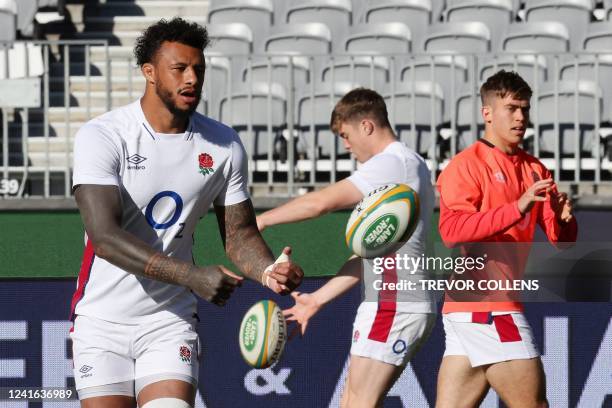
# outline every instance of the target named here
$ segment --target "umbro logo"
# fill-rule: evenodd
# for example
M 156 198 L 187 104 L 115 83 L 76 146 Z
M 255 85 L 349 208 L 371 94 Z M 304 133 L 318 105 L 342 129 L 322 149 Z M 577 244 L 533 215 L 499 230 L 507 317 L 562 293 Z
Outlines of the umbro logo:
M 127 157 L 128 164 L 127 168 L 130 170 L 142 170 L 146 169 L 146 166 L 139 165 L 148 159 L 138 154 L 134 154 L 132 155 Z
M 499 171 L 495 173 L 494 176 L 496 180 L 497 181 L 501 183 L 505 183 L 506 182 L 506 178 L 504 174 L 500 171 Z
M 78 371 L 84 374 L 92 370 L 94 368 L 92 367 L 87 365 L 83 365 Z
M 82 374 L 80 378 L 85 378 L 90 377 L 94 374 L 91 373 L 91 370 L 93 370 L 93 367 L 87 365 L 83 365 L 79 370 L 80 374 L 81 372 Z

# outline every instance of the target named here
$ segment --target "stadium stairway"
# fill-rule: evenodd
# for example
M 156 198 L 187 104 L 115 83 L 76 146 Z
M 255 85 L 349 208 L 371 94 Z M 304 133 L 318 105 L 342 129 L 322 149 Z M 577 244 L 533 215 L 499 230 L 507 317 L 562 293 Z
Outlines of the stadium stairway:
M 45 40 L 108 40 L 108 54 L 111 61 L 107 64 L 107 48 L 102 45 L 90 46 L 89 63 L 85 62 L 85 49 L 81 46 L 71 46 L 69 54 L 69 71 L 68 99 L 65 94 L 65 55 L 62 49 L 52 45 L 49 50 L 49 103 L 48 118 L 50 142 L 47 155 L 47 143 L 44 137 L 44 108 L 29 109 L 28 163 L 33 167 L 44 168 L 49 162 L 52 172 L 51 189 L 55 191 L 63 189 L 64 175 L 61 171 L 65 166 L 67 156 L 66 151 L 71 151 L 72 141 L 76 132 L 89 119 L 107 111 L 107 76 L 110 72 L 111 108 L 124 105 L 136 99 L 142 93 L 144 82 L 134 60 L 132 51 L 135 40 L 146 27 L 164 17 L 180 16 L 199 23 L 205 23 L 209 4 L 209 0 L 138 0 L 134 1 L 110 0 L 104 1 L 68 0 L 66 6 L 66 16 L 64 20 L 43 25 L 42 30 Z M 22 122 L 9 114 L 10 165 L 21 165 L 24 160 L 21 150 Z M 41 194 L 39 183 L 40 174 L 31 173 L 29 195 Z M 86 74 L 88 70 L 91 75 L 88 81 Z M 66 110 L 66 98 L 70 104 Z

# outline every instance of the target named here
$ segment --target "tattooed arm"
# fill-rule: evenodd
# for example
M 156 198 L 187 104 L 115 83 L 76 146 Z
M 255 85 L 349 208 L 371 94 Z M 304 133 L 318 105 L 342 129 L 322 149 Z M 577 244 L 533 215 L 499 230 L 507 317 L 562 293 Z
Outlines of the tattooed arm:
M 84 184 L 76 187 L 75 196 L 88 237 L 93 246 L 96 256 L 102 258 L 129 273 L 171 284 L 186 286 L 204 299 L 218 305 L 223 305 L 237 285 L 239 285 L 242 279 L 220 265 L 200 267 L 178 259 L 169 257 L 157 252 L 146 243 L 135 236 L 125 231 L 121 227 L 122 210 L 119 190 L 116 186 L 88 185 Z
M 215 206 L 220 232 L 228 258 L 250 279 L 261 282 L 264 270 L 274 262 L 274 257 L 262 237 L 257 227 L 256 219 L 251 200 L 248 199 L 240 203 L 228 206 Z M 276 264 L 269 275 L 276 282 L 269 287 L 277 293 L 286 294 L 300 285 L 303 276 L 303 270 L 293 262 L 289 261 Z M 291 248 L 285 248 L 284 252 L 288 255 Z

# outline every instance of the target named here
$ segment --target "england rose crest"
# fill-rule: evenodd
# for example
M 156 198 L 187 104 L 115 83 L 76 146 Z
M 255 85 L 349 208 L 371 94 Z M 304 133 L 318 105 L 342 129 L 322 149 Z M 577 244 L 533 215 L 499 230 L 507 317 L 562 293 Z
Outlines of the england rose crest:
M 214 171 L 213 167 L 214 163 L 213 159 L 209 154 L 205 153 L 201 153 L 198 157 L 199 165 L 199 172 L 204 175 L 208 175 L 209 174 L 214 173 Z
M 191 352 L 189 348 L 185 346 L 181 346 L 179 350 L 180 357 L 183 362 L 185 362 L 189 363 L 191 360 Z

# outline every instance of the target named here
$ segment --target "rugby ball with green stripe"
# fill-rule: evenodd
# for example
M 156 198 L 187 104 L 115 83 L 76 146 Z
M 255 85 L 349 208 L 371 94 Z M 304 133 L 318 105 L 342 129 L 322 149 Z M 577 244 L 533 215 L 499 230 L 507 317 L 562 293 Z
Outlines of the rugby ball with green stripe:
M 419 220 L 419 199 L 417 193 L 405 184 L 390 184 L 377 188 L 371 192 L 359 202 L 352 212 L 347 224 L 345 237 L 348 248 L 357 255 L 363 258 L 370 258 L 385 255 L 397 249 L 410 238 Z
M 263 300 L 256 303 L 247 311 L 242 320 L 239 332 L 239 343 L 242 356 L 249 365 L 255 368 L 266 368 L 278 361 L 283 352 L 287 335 L 286 321 L 279 306 L 273 300 Z

